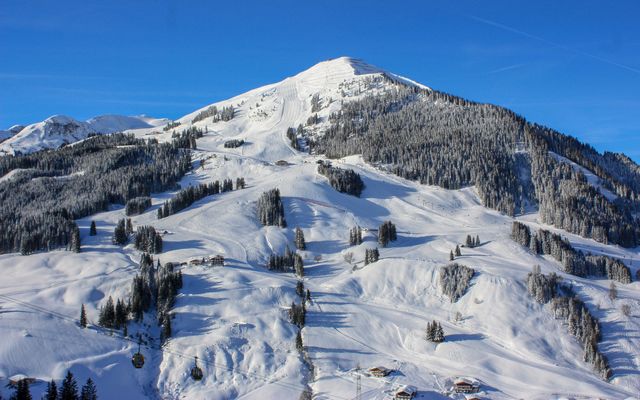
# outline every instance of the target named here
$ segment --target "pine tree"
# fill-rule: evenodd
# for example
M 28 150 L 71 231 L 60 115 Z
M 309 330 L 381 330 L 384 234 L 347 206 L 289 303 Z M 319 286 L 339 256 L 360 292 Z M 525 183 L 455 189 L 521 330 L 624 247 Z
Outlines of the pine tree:
M 110 329 L 115 327 L 115 309 L 113 301 L 110 295 L 105 305 L 101 308 L 99 318 L 99 325 L 106 328 L 110 328 Z
M 87 326 L 87 320 L 85 308 L 84 303 L 83 305 L 82 303 L 80 316 L 79 323 L 82 328 L 86 328 Z
M 78 393 L 77 384 L 75 379 L 72 373 L 69 370 L 66 376 L 61 385 L 59 393 L 59 400 L 78 400 Z
M 77 253 L 81 252 L 80 251 L 81 245 L 80 232 L 78 227 L 74 222 L 71 232 L 71 236 L 69 246 L 70 251 Z
M 612 301 L 616 299 L 617 297 L 617 290 L 616 286 L 614 282 L 611 282 L 609 290 L 609 297 Z
M 311 301 L 311 294 L 309 289 L 307 289 L 306 292 L 306 301 L 309 302 Z
M 306 249 L 306 245 L 304 235 L 302 230 L 298 227 L 296 227 L 295 232 L 295 242 L 296 248 L 300 250 L 304 250 Z
M 301 256 L 295 253 L 294 258 L 294 269 L 297 276 L 301 278 L 304 277 L 304 266 L 303 261 Z
M 475 241 L 474 247 L 480 246 L 481 242 L 480 241 L 479 235 L 477 235 Z
M 456 245 L 455 252 L 455 256 L 457 257 L 461 256 L 461 251 L 459 245 Z
M 32 397 L 30 393 L 29 384 L 27 380 L 26 379 L 22 379 L 17 382 L 16 389 L 15 393 L 12 395 L 11 400 L 32 400 Z
M 302 351 L 304 347 L 301 333 L 301 330 L 298 330 L 296 337 L 296 348 L 298 351 Z
M 126 220 L 123 219 L 119 220 L 114 230 L 113 243 L 117 245 L 125 245 L 128 239 L 125 227 L 125 221 Z
M 296 294 L 301 297 L 304 297 L 305 292 L 304 291 L 304 285 L 302 281 L 298 281 L 296 285 Z
M 120 327 L 126 326 L 127 320 L 127 314 L 126 307 L 124 303 L 124 302 L 119 299 L 118 299 L 116 303 L 114 324 L 117 329 L 122 328 Z
M 57 386 L 54 380 L 52 380 L 48 383 L 47 387 L 47 391 L 45 393 L 44 400 L 58 400 L 58 393 Z
M 465 245 L 468 247 L 474 247 L 474 239 L 469 235 L 467 235 L 466 238 Z
M 126 225 L 125 232 L 127 236 L 133 234 L 133 227 L 131 218 L 127 218 L 126 221 Z
M 92 220 L 91 223 L 89 233 L 90 236 L 96 236 L 97 234 L 96 224 L 95 221 Z
M 449 260 L 452 261 L 454 260 L 454 255 L 453 251 L 450 251 Z
M 97 400 L 98 396 L 97 395 L 97 389 L 94 383 L 91 378 L 88 378 L 84 386 L 82 387 L 81 392 L 80 400 Z
M 172 334 L 171 320 L 171 316 L 172 315 L 168 314 L 163 318 L 164 320 L 162 325 L 161 338 L 163 343 L 167 341 L 171 336 Z

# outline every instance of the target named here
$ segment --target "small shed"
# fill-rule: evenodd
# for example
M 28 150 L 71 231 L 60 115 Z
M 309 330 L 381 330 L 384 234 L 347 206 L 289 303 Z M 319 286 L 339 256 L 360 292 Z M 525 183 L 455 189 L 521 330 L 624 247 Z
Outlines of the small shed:
M 203 264 L 203 259 L 193 259 L 189 261 L 189 264 L 194 266 L 198 266 Z
M 377 377 L 384 377 L 388 375 L 392 372 L 391 370 L 385 367 L 381 366 L 377 366 L 369 369 L 369 372 L 372 376 Z
M 399 400 L 410 400 L 415 397 L 417 393 L 417 389 L 412 386 L 408 385 L 402 387 L 397 390 L 395 394 L 394 399 Z
M 474 393 L 479 391 L 479 385 L 471 380 L 463 378 L 455 380 L 453 386 L 453 390 L 458 393 Z

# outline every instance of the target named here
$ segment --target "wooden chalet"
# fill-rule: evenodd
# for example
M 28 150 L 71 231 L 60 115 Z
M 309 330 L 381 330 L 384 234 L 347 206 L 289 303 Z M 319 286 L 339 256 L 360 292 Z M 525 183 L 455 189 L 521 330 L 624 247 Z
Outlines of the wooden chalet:
M 210 258 L 210 262 L 212 266 L 224 266 L 224 262 L 225 262 L 224 256 L 220 255 L 216 255 L 216 256 Z
M 479 391 L 479 385 L 467 379 L 461 379 L 463 378 L 455 380 L 453 386 L 453 390 L 458 393 L 474 393 L 478 391 Z
M 204 259 L 193 259 L 189 261 L 189 264 L 193 266 L 199 266 L 203 264 Z
M 393 371 L 383 366 L 378 366 L 369 369 L 369 373 L 373 376 L 376 377 L 384 377 L 388 375 Z
M 415 387 L 411 386 L 403 386 L 396 391 L 394 398 L 396 400 L 410 400 L 414 398 L 417 394 L 417 390 Z

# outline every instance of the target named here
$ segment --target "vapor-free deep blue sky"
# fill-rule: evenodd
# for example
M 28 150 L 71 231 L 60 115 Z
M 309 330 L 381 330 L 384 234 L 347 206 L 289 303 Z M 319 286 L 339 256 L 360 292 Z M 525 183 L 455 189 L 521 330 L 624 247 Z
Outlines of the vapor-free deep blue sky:
M 65 114 L 81 119 L 108 113 L 176 118 L 205 105 L 290 76 L 324 59 L 349 55 L 444 91 L 474 100 L 506 106 L 530 119 L 583 139 L 600 150 L 623 151 L 640 162 L 640 1 L 437 1 L 263 1 L 183 1 L 163 0 L 58 1 L 0 0 L 0 128 L 39 121 L 53 114 Z

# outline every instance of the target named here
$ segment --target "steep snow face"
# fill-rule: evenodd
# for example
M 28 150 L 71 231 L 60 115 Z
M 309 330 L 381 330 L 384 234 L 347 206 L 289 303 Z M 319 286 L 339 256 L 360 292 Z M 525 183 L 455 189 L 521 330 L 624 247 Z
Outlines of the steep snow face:
M 23 129 L 24 129 L 24 126 L 20 125 L 15 125 L 6 130 L 0 130 L 0 142 L 2 142 L 6 140 L 14 135 L 18 133 Z
M 84 139 L 93 134 L 106 134 L 128 130 L 146 128 L 167 124 L 167 119 L 156 119 L 143 116 L 129 116 L 107 115 L 95 117 L 85 122 L 76 120 L 68 116 L 56 115 L 45 120 L 25 127 L 17 126 L 12 128 L 14 134 L 0 144 L 0 154 L 29 153 L 45 149 L 52 149 Z

